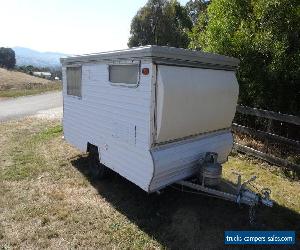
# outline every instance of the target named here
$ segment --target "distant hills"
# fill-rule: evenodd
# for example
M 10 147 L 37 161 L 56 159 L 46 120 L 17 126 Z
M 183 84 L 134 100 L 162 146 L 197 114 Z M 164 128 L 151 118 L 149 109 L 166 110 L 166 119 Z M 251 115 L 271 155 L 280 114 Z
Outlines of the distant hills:
M 60 67 L 60 63 L 59 59 L 62 57 L 67 56 L 69 55 L 61 53 L 53 52 L 41 52 L 27 48 L 21 47 L 14 47 L 12 48 L 15 52 L 16 56 L 16 64 L 19 66 L 27 65 L 31 65 L 37 67 L 43 67 L 56 68 Z

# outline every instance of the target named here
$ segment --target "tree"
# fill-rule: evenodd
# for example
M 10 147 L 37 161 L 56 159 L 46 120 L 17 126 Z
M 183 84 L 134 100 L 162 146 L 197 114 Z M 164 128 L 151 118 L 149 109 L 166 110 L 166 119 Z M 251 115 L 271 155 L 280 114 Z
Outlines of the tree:
M 238 71 L 238 75 L 240 86 L 240 103 L 284 112 L 299 114 L 300 110 L 300 13 L 300 0 L 213 0 L 209 6 L 206 14 L 200 16 L 190 35 L 191 42 L 190 47 L 196 49 L 201 49 L 205 51 L 214 52 L 239 58 L 241 61 Z
M 14 68 L 16 63 L 15 54 L 14 50 L 10 49 L 12 48 L 7 48 L 1 47 L 0 50 L 0 67 L 4 67 L 5 68 L 10 69 Z
M 198 20 L 198 16 L 202 13 L 207 11 L 206 10 L 210 2 L 211 1 L 205 0 L 191 0 L 187 2 L 185 7 L 187 11 L 188 15 L 190 18 L 193 24 L 196 24 Z
M 183 7 L 175 0 L 170 1 L 166 0 L 149 0 L 144 7 L 139 10 L 133 19 L 131 25 L 130 36 L 128 44 L 129 47 L 133 47 L 145 45 L 161 45 L 186 48 L 188 46 L 189 42 L 187 31 L 190 31 L 192 27 L 192 23 L 189 17 L 188 17 L 186 9 Z

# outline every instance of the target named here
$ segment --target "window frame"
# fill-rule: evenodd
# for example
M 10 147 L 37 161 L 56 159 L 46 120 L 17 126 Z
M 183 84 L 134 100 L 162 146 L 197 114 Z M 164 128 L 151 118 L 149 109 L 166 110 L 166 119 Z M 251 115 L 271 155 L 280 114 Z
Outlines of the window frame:
M 74 64 L 72 65 L 67 65 L 66 68 L 66 93 L 68 97 L 70 97 L 78 99 L 82 99 L 82 75 L 83 77 L 82 70 L 82 65 L 80 64 Z M 70 94 L 68 92 L 68 68 L 80 68 L 81 72 L 80 85 L 80 95 L 76 95 Z
M 132 61 L 128 62 L 123 62 L 115 63 L 111 63 L 107 65 L 108 75 L 108 82 L 113 86 L 118 86 L 130 88 L 136 88 L 139 86 L 140 82 L 140 76 L 141 62 L 139 61 Z M 135 84 L 125 83 L 121 83 L 111 82 L 110 77 L 110 70 L 111 66 L 133 66 L 131 65 L 137 66 L 137 80 Z

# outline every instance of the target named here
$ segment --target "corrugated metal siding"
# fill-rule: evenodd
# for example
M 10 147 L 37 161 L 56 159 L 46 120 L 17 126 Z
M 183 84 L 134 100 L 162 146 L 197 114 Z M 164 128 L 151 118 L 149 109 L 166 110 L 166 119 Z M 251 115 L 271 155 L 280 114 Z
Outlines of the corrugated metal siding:
M 150 74 L 147 76 L 141 76 L 138 88 L 130 88 L 122 86 L 114 86 L 109 83 L 108 64 L 86 64 L 82 66 L 82 99 L 66 95 L 66 89 L 64 83 L 64 115 L 63 122 L 65 139 L 85 152 L 87 142 L 97 145 L 99 148 L 101 156 L 101 162 L 142 188 L 147 191 L 153 172 L 153 162 L 149 151 L 150 139 L 151 72 L 151 64 L 143 65 L 150 68 Z M 65 83 L 66 69 L 63 67 L 63 78 Z

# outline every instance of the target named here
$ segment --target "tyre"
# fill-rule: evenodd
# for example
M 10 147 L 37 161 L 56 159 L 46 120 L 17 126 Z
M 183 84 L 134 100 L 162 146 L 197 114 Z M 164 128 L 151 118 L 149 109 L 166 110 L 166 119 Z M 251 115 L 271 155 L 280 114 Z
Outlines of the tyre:
M 98 149 L 93 147 L 92 150 L 90 150 L 88 158 L 89 160 L 89 171 L 92 179 L 98 180 L 103 179 L 106 177 L 107 173 L 107 167 L 104 165 L 100 163 Z

